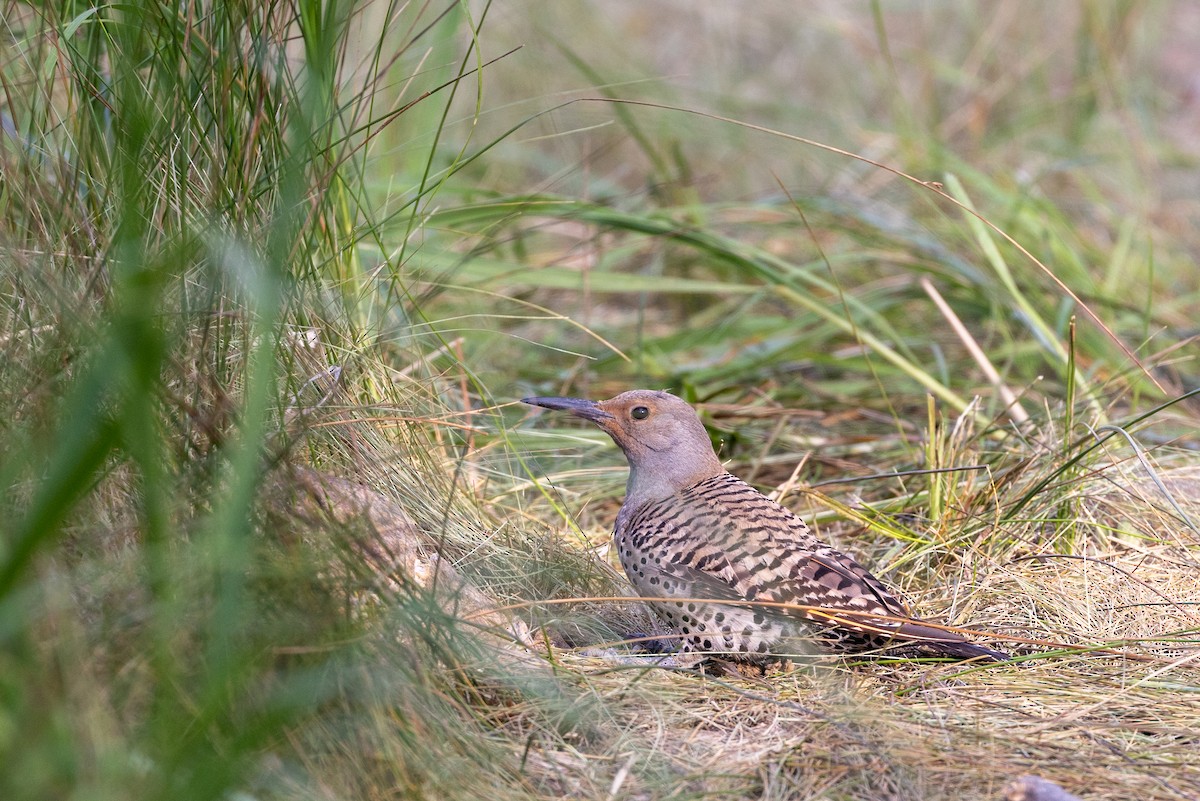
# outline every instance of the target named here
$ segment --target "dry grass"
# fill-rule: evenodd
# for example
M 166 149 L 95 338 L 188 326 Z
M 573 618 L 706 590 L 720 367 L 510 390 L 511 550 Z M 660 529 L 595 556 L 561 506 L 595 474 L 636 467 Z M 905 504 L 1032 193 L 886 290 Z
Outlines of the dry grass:
M 617 699 L 614 724 L 643 743 L 619 754 L 605 752 L 600 774 L 619 785 L 620 797 L 662 797 L 664 786 L 641 779 L 644 768 L 663 759 L 675 776 L 667 786 L 680 797 L 853 798 L 999 798 L 1001 786 L 1020 774 L 1037 773 L 1086 798 L 1191 798 L 1200 793 L 1200 756 L 1195 737 L 1200 686 L 1200 585 L 1196 583 L 1198 539 L 1137 463 L 1116 452 L 1089 466 L 1080 480 L 1036 498 L 1027 520 L 988 522 L 994 510 L 956 508 L 958 546 L 923 549 L 916 561 L 862 528 L 826 527 L 824 534 L 861 553 L 889 553 L 905 565 L 888 578 L 906 585 L 918 608 L 1002 637 L 1011 635 L 1018 662 L 985 667 L 824 659 L 760 681 L 723 680 L 624 666 L 615 658 L 557 652 L 555 658 L 564 668 L 587 676 L 593 692 Z M 1154 471 L 1182 511 L 1196 518 L 1196 470 L 1191 451 L 1164 454 Z M 1050 501 L 1073 508 L 1074 517 L 1039 517 Z M 603 798 L 604 779 L 596 777 L 581 795 Z M 1066 553 L 1049 547 L 1069 528 L 1071 548 Z M 1010 484 L 1009 495 L 994 499 L 998 507 L 1020 494 L 1020 484 Z M 602 531 L 588 530 L 589 542 L 603 543 Z
M 1158 451 L 1140 463 L 1125 448 L 1097 449 L 1080 466 L 1077 479 L 1036 493 L 1019 519 L 1003 521 L 999 514 L 1046 476 L 1047 465 L 1016 465 L 1021 448 L 995 460 L 996 444 L 986 437 L 959 441 L 956 456 L 962 465 L 991 460 L 996 475 L 1022 471 L 999 482 L 980 471 L 959 482 L 949 497 L 972 505 L 947 504 L 945 521 L 890 516 L 888 526 L 825 522 L 822 534 L 867 557 L 925 613 L 1010 640 L 1017 662 L 982 667 L 898 660 L 815 658 L 758 678 L 714 677 L 668 669 L 611 638 L 647 622 L 610 603 L 547 606 L 528 620 L 545 627 L 546 639 L 534 636 L 534 664 L 517 668 L 488 647 L 439 658 L 469 691 L 480 735 L 509 756 L 496 765 L 498 784 L 472 791 L 591 798 L 999 798 L 1002 786 L 1023 773 L 1042 776 L 1087 799 L 1180 799 L 1200 793 L 1200 754 L 1195 737 L 1200 709 L 1192 700 L 1200 689 L 1200 591 L 1195 580 L 1197 539 L 1179 514 L 1200 515 L 1195 488 L 1198 476 L 1191 450 Z M 461 561 L 478 582 L 513 601 L 612 593 L 624 585 L 584 560 L 547 594 L 502 593 L 512 585 L 468 557 Z M 546 519 L 551 537 L 575 541 L 547 562 L 559 561 L 586 544 L 600 560 L 607 557 L 607 526 L 616 504 L 583 494 L 564 498 L 583 528 L 574 538 L 557 519 Z M 515 494 L 492 481 L 479 486 L 501 518 L 512 525 Z M 525 486 L 525 530 L 554 508 Z M 564 472 L 562 480 L 589 487 L 608 468 Z M 786 496 L 807 517 L 818 511 L 801 485 Z M 746 426 L 776 431 L 772 416 L 756 412 L 741 419 Z M 889 535 L 898 524 L 924 538 L 901 544 Z M 462 792 L 438 781 L 421 792 Z M 474 550 L 496 548 L 496 541 L 477 540 Z M 510 541 L 518 561 L 528 544 Z M 726 419 L 737 407 L 717 406 Z

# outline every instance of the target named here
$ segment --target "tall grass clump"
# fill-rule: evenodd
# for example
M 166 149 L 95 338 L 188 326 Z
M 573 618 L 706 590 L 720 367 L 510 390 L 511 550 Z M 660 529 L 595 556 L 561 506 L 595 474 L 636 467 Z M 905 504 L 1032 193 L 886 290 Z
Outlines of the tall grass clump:
M 408 153 L 398 176 L 415 237 L 417 199 L 435 190 L 447 162 L 438 145 L 436 121 L 419 103 L 473 69 L 459 43 L 465 17 L 456 5 L 428 13 L 388 4 L 298 2 L 82 5 L 5 3 L 0 241 L 3 296 L 2 434 L 0 576 L 0 755 L 4 798 L 228 798 L 237 793 L 311 796 L 319 782 L 360 797 L 394 785 L 459 798 L 488 794 L 500 755 L 465 700 L 476 692 L 454 670 L 473 646 L 447 613 L 434 614 L 420 586 L 401 583 L 386 592 L 350 553 L 353 525 L 344 522 L 301 535 L 286 485 L 267 481 L 276 465 L 296 459 L 382 476 L 400 470 L 404 514 L 442 532 L 481 530 L 472 503 L 441 459 L 461 446 L 454 429 L 425 424 L 446 410 L 439 364 L 421 359 L 422 343 L 390 344 L 388 367 L 362 362 L 361 349 L 407 325 L 419 310 L 364 276 L 356 248 L 374 234 L 365 202 L 366 150 L 380 140 Z M 398 432 L 359 431 L 338 414 L 385 405 Z M 403 743 L 426 748 L 387 759 Z
M 288 613 L 260 595 L 268 564 L 251 512 L 272 431 L 278 428 L 279 354 L 298 264 L 311 263 L 328 245 L 309 233 L 330 211 L 304 202 L 328 180 L 320 169 L 321 86 L 294 81 L 283 43 L 296 22 L 280 9 L 234 4 L 208 12 L 160 6 L 9 5 L 5 9 L 5 211 L 3 225 L 6 363 L 2 388 L 7 416 L 3 477 L 6 530 L 0 583 L 6 626 L 5 796 L 22 799 L 71 795 L 217 798 L 248 780 L 258 751 L 308 706 L 297 695 L 302 672 L 273 670 L 271 648 L 296 633 L 318 644 L 342 628 L 332 603 L 312 600 L 323 613 L 298 633 L 282 625 Z

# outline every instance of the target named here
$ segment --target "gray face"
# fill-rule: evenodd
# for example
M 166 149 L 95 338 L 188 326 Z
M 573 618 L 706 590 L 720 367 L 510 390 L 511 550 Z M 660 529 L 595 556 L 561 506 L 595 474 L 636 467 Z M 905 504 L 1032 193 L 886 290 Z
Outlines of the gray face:
M 598 402 L 575 398 L 527 398 L 523 402 L 552 409 L 564 410 L 595 423 L 610 436 L 626 455 L 631 468 L 628 495 L 644 501 L 664 497 L 692 485 L 703 478 L 723 472 L 704 427 L 694 409 L 682 400 L 666 392 L 647 390 L 632 390 L 620 394 L 611 399 Z

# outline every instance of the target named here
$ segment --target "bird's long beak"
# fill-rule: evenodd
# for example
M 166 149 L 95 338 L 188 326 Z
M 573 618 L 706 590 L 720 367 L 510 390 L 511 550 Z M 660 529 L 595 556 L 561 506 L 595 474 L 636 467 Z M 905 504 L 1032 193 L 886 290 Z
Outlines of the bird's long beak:
M 594 422 L 613 419 L 613 415 L 603 410 L 597 402 L 579 398 L 557 397 L 530 397 L 522 399 L 523 403 L 539 406 L 550 409 L 568 411 L 578 417 Z

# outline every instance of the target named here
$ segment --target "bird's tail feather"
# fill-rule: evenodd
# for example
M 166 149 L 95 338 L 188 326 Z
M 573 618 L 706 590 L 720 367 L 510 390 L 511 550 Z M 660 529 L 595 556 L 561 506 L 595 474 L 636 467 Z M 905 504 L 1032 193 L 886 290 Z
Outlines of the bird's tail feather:
M 906 623 L 899 628 L 898 638 L 911 638 L 915 649 L 921 652 L 963 660 L 972 659 L 980 659 L 984 661 L 1007 661 L 1011 658 L 1009 654 L 970 641 L 956 633 L 918 624 Z

